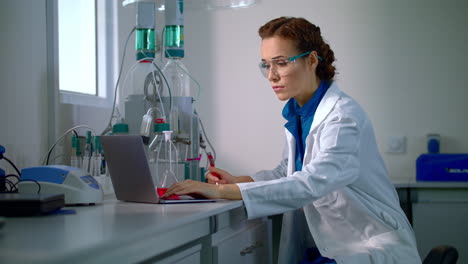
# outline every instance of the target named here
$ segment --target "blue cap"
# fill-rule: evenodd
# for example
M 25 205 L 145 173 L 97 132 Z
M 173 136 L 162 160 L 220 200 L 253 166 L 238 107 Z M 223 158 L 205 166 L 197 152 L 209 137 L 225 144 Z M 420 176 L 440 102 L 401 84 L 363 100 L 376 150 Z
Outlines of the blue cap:
M 4 152 L 5 154 L 5 146 L 4 148 L 1 144 L 0 147 L 0 159 L 4 158 L 3 157 Z
M 165 54 L 166 58 L 183 58 L 185 54 L 184 53 L 184 49 L 176 48 L 166 48 L 166 50 Z
M 147 58 L 147 59 L 151 58 L 155 58 L 155 52 L 153 51 L 147 51 L 143 52 L 141 51 L 137 51 L 136 54 L 136 59 L 137 61 Z

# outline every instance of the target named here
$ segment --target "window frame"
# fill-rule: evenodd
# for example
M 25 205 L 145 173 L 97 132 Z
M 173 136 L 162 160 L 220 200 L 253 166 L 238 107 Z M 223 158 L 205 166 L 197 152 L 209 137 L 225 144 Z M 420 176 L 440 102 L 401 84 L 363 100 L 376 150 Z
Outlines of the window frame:
M 60 90 L 59 83 L 59 61 L 58 10 L 58 0 L 47 0 L 47 9 L 48 21 L 51 21 L 50 32 L 48 39 L 49 45 L 53 48 L 49 55 L 50 67 L 53 73 L 51 82 L 59 103 L 66 104 L 107 108 L 112 108 L 115 85 L 118 71 L 118 22 L 117 15 L 118 1 L 103 1 L 95 0 L 96 6 L 96 52 L 97 56 L 96 75 L 96 89 L 97 95 L 86 94 Z

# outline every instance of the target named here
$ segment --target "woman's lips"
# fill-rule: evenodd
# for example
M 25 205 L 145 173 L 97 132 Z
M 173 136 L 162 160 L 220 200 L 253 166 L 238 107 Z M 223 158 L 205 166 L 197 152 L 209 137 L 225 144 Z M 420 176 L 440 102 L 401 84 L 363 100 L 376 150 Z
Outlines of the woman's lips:
M 272 87 L 275 92 L 277 92 L 283 89 L 285 87 L 283 86 L 274 86 Z

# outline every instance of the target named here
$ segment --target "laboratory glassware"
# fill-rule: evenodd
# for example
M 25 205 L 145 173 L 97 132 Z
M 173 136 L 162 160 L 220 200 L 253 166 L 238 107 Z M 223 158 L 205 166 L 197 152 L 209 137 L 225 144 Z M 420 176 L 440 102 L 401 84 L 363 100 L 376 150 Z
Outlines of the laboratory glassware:
M 165 34 L 165 57 L 169 59 L 163 69 L 163 73 L 168 81 L 173 97 L 182 96 L 191 96 L 190 92 L 190 79 L 187 68 L 185 66 L 181 61 L 185 54 L 184 49 L 184 25 L 183 4 L 183 0 L 165 0 L 166 7 L 165 16 L 165 21 L 166 25 L 164 30 Z
M 127 2 L 122 5 L 135 4 L 136 17 L 135 34 L 136 62 L 130 69 L 125 76 L 123 83 L 118 92 L 117 115 L 129 125 L 129 134 L 137 134 L 139 131 L 141 118 L 146 110 L 156 104 L 156 91 L 161 78 L 155 66 L 156 62 L 155 57 L 157 49 L 157 34 L 155 30 L 156 17 L 155 10 L 155 2 L 149 1 L 139 1 Z
M 187 97 L 193 97 L 191 93 L 190 82 L 190 78 L 189 73 L 186 67 L 183 63 L 181 58 L 174 58 L 169 58 L 162 71 L 168 82 L 169 86 L 171 90 L 171 96 L 176 97 L 180 96 Z M 165 91 L 164 95 L 170 95 Z
M 165 56 L 169 58 L 184 58 L 184 0 L 165 0 L 165 26 L 164 30 L 165 46 Z
M 91 159 L 90 167 L 90 171 L 89 171 L 92 176 L 99 176 L 101 173 L 101 161 L 102 159 L 101 154 L 99 150 L 100 141 L 99 140 L 99 136 L 94 136 L 93 141 L 94 141 L 93 146 L 93 151 Z
M 83 168 L 83 164 L 81 147 L 80 138 L 74 135 L 72 137 L 72 148 L 71 165 L 72 167 L 81 168 L 79 169 Z
M 156 165 L 158 169 L 159 175 L 159 183 L 157 188 L 157 192 L 159 196 L 164 195 L 168 188 L 173 184 L 178 182 L 177 175 L 177 162 L 178 152 L 176 147 L 172 141 L 172 131 L 163 131 L 164 135 L 164 141 L 158 148 L 157 154 Z M 171 195 L 168 199 L 179 199 L 179 197 L 175 195 Z
M 71 138 L 71 151 L 70 162 L 70 166 L 74 167 L 78 167 L 78 161 L 76 154 L 77 137 L 74 133 Z
M 164 120 L 158 119 L 153 127 L 153 136 L 147 150 L 147 156 L 153 181 L 154 183 L 159 183 L 159 178 L 158 169 L 156 161 L 159 148 L 165 141 L 163 131 L 169 131 L 170 127 L 168 123 L 164 123 Z
M 90 162 L 92 157 L 92 151 L 91 140 L 92 136 L 91 135 L 91 131 L 87 131 L 86 134 L 86 138 L 84 151 L 83 156 L 83 169 L 88 172 L 90 172 L 91 166 Z

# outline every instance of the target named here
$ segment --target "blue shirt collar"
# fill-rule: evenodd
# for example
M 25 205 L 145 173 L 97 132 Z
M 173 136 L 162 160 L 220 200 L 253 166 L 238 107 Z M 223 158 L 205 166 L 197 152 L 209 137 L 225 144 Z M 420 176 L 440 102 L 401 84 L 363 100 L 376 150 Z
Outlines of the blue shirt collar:
M 283 110 L 283 115 L 288 121 L 285 125 L 285 127 L 294 137 L 296 141 L 295 162 L 296 168 L 298 171 L 302 170 L 303 159 L 305 154 L 306 140 L 313 121 L 316 110 L 320 102 L 327 90 L 330 85 L 326 81 L 322 81 L 319 86 L 317 90 L 312 97 L 304 106 L 300 107 L 297 103 L 295 99 L 291 98 L 285 106 Z
M 296 120 L 298 115 L 303 118 L 307 118 L 313 116 L 314 116 L 316 110 L 320 102 L 330 85 L 325 81 L 321 81 L 320 85 L 314 94 L 304 106 L 300 107 L 295 99 L 291 98 L 287 103 L 283 109 L 282 114 L 285 119 L 289 121 Z

